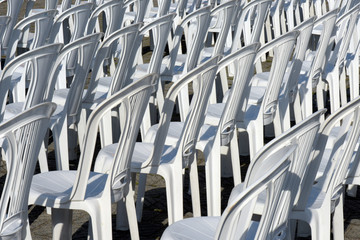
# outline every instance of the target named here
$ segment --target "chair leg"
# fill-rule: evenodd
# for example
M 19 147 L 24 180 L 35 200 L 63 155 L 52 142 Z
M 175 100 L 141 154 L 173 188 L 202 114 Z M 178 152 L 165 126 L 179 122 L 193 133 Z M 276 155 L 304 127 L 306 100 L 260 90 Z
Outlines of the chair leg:
M 166 191 L 167 204 L 168 216 L 168 224 L 170 225 L 175 222 L 183 219 L 183 186 L 182 169 L 178 169 L 178 166 L 165 165 L 165 171 L 161 171 L 161 175 L 165 179 Z
M 220 140 L 218 134 L 214 140 L 213 144 L 208 144 L 204 150 L 204 154 L 206 162 L 205 161 L 206 182 L 207 206 L 208 216 L 220 216 L 221 214 L 221 167 L 220 144 Z
M 72 235 L 72 210 L 68 209 L 62 209 L 52 208 L 52 212 L 51 216 L 52 220 L 53 235 L 53 239 L 71 239 Z
M 55 147 L 55 152 L 56 166 L 58 170 L 69 170 L 69 166 L 68 145 L 68 140 L 67 123 L 66 116 L 62 119 L 60 119 L 52 129 L 54 138 L 53 136 Z
M 199 186 L 198 172 L 197 165 L 197 159 L 195 158 L 192 163 L 191 163 L 189 168 L 190 182 L 191 196 L 192 200 L 193 216 L 196 217 L 200 217 L 201 215 L 200 193 Z
M 343 240 L 344 238 L 344 223 L 343 204 L 343 194 L 339 197 L 339 201 L 335 208 L 333 216 L 333 236 L 335 240 Z
M 140 172 L 139 177 L 139 181 L 137 194 L 136 207 L 136 211 L 137 219 L 140 223 L 141 222 L 142 216 L 143 207 L 144 201 L 145 190 L 146 184 L 147 174 L 141 174 Z
M 30 227 L 29 219 L 27 219 L 26 226 L 25 235 L 26 233 L 25 238 L 25 240 L 32 240 L 31 232 Z
M 136 240 L 140 239 L 139 235 L 138 224 L 136 214 L 135 206 L 134 201 L 134 197 L 132 187 L 130 182 L 130 184 L 128 193 L 125 198 L 126 208 L 128 223 L 130 231 L 131 237 L 131 239 Z
M 233 136 L 230 142 L 231 157 L 232 167 L 233 172 L 234 186 L 235 186 L 241 183 L 242 179 L 241 178 L 241 174 L 240 155 L 238 146 L 238 142 L 237 131 L 235 130 L 233 134 Z
M 91 220 L 92 238 L 93 239 L 105 239 L 112 240 L 112 225 L 111 208 L 111 204 L 110 195 L 107 200 L 107 198 L 94 200 L 90 202 L 89 200 L 88 204 L 90 205 L 88 209 L 87 210 L 90 215 Z

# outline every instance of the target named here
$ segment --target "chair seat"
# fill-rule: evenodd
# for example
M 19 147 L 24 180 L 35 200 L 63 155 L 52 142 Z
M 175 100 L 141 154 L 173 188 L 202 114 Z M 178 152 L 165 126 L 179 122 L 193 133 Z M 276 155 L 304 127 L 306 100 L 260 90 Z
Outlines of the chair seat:
M 197 217 L 193 218 L 188 218 L 171 225 L 166 229 L 161 238 L 162 239 L 178 239 L 185 240 L 202 239 L 200 240 L 214 239 L 217 227 L 220 221 L 220 217 Z
M 132 159 L 131 164 L 132 171 L 136 169 L 139 169 L 147 166 L 145 164 L 148 160 L 149 156 L 151 156 L 154 145 L 151 143 L 140 142 L 136 142 Z M 101 149 L 97 156 L 94 171 L 101 172 L 106 172 L 111 167 L 112 159 L 114 158 L 117 146 L 117 144 L 111 144 Z M 175 158 L 176 152 L 175 148 L 167 145 L 165 145 L 163 151 L 161 160 L 161 164 L 169 163 Z
M 29 204 L 34 204 L 51 207 L 57 204 L 65 203 L 69 200 L 73 185 L 74 184 L 77 172 L 75 171 L 50 171 L 34 175 L 31 186 L 29 197 Z M 107 174 L 98 173 L 94 172 L 90 172 L 90 173 L 87 190 L 85 195 L 85 199 L 92 198 L 96 198 L 101 195 L 105 185 L 107 178 Z

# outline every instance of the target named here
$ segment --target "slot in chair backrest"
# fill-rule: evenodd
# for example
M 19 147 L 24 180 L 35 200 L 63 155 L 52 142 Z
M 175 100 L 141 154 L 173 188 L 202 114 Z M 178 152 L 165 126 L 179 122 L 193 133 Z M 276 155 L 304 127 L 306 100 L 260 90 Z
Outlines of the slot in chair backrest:
M 11 85 L 12 76 L 16 69 L 20 67 L 24 64 L 28 63 L 29 71 L 25 73 L 28 79 L 30 79 L 30 85 L 27 94 L 25 102 L 23 108 L 24 110 L 37 104 L 44 102 L 46 93 L 46 90 L 49 83 L 50 71 L 52 68 L 62 46 L 62 44 L 52 44 L 46 46 L 35 49 L 27 52 L 15 58 L 6 65 L 3 70 L 1 74 L 0 87 L 0 102 L 1 106 L 0 117 L 0 121 L 3 119 L 4 115 L 5 106 L 7 101 L 8 95 Z
M 46 126 L 49 124 L 49 119 L 57 106 L 53 103 L 43 103 L 27 110 L 7 121 L 0 124 L 0 137 L 4 139 L 3 147 L 6 144 L 7 166 L 7 173 L 4 185 L 2 189 L 2 193 L 0 203 L 0 238 L 9 239 L 24 239 L 26 235 L 26 228 L 28 217 L 28 201 L 29 193 L 32 177 L 34 173 L 37 160 L 41 144 L 44 139 L 45 134 L 47 130 Z
M 70 198 L 72 200 L 84 200 L 86 189 L 91 167 L 91 161 L 87 161 L 93 157 L 97 136 L 97 130 L 102 117 L 108 112 L 118 106 L 123 118 L 121 121 L 121 134 L 110 172 L 107 181 L 107 185 L 113 189 L 119 189 L 126 186 L 129 182 L 129 164 L 131 160 L 133 149 L 135 144 L 141 121 L 151 94 L 157 89 L 158 74 L 150 74 L 124 88 L 99 105 L 91 114 L 87 123 L 87 130 L 84 139 L 84 144 L 81 148 L 81 154 L 78 168 L 78 172 Z
M 275 239 L 281 232 L 283 226 L 278 224 L 274 219 L 279 215 L 282 209 L 278 205 L 281 200 L 281 193 L 283 192 L 286 185 L 286 178 L 289 174 L 289 170 L 290 160 L 296 147 L 296 145 L 291 144 L 287 146 L 283 146 L 282 155 L 275 152 L 279 149 L 273 149 L 269 148 L 269 153 L 266 158 L 268 162 L 274 163 L 272 165 L 268 165 L 267 172 L 249 186 L 228 204 L 227 208 L 225 209 L 217 228 L 215 239 L 244 239 L 248 238 L 259 239 Z M 252 235 L 253 231 L 249 231 L 255 205 L 258 197 L 262 192 L 266 192 L 266 204 L 256 231 L 256 236 Z M 284 205 L 283 208 L 289 207 Z

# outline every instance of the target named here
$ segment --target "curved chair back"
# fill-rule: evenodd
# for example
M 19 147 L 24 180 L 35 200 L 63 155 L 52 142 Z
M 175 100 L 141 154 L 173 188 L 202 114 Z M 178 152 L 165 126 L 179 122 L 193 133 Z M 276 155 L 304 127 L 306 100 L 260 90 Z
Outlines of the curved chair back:
M 0 87 L 0 104 L 1 108 L 0 121 L 3 119 L 5 106 L 8 98 L 8 93 L 11 88 L 12 81 L 12 77 L 17 68 L 18 68 L 27 63 L 29 67 L 29 71 L 23 74 L 26 74 L 26 79 L 30 79 L 30 85 L 27 93 L 26 98 L 23 109 L 26 109 L 40 103 L 44 102 L 47 87 L 49 83 L 50 72 L 49 69 L 51 70 L 62 46 L 62 44 L 53 44 L 35 49 L 27 52 L 15 58 L 6 65 L 3 70 L 1 74 Z
M 158 166 L 162 153 L 170 123 L 173 110 L 177 97 L 183 88 L 188 86 L 189 82 L 193 84 L 194 92 L 191 102 L 190 108 L 187 115 L 181 135 L 177 144 L 177 161 L 174 163 L 178 169 L 181 169 L 184 163 L 186 165 L 193 160 L 195 151 L 195 146 L 198 139 L 200 128 L 204 122 L 206 109 L 209 101 L 208 101 L 215 77 L 219 55 L 209 60 L 191 71 L 172 85 L 167 93 L 160 117 L 159 126 L 156 136 L 155 135 L 154 147 L 151 158 L 149 158 L 149 162 L 143 164 L 146 166 Z
M 29 109 L 9 120 L 0 124 L 0 137 L 5 140 L 6 148 L 4 148 L 7 158 L 7 173 L 4 185 L 2 189 L 2 193 L 0 203 L 0 239 L 25 239 L 26 233 L 26 227 L 28 223 L 28 200 L 30 187 L 36 164 L 40 148 L 46 133 L 50 118 L 56 107 L 55 103 L 43 103 Z
M 58 15 L 55 19 L 53 27 L 50 35 L 49 42 L 52 43 L 58 38 L 58 40 L 56 41 L 66 44 L 75 40 L 81 37 L 85 34 L 86 25 L 90 17 L 93 5 L 92 3 L 85 3 L 80 5 L 72 7 L 64 11 Z
M 105 62 L 110 65 L 113 60 L 115 56 L 114 52 L 117 46 L 121 46 L 121 52 L 118 56 L 118 62 L 115 71 L 112 77 L 112 81 L 108 92 L 108 96 L 111 96 L 122 88 L 130 83 L 130 76 L 131 68 L 133 64 L 135 55 L 134 56 L 134 52 L 138 51 L 134 47 L 136 41 L 139 36 L 139 31 L 141 24 L 137 23 L 121 29 L 113 33 L 103 40 L 98 49 L 94 61 L 90 82 L 85 96 L 83 101 L 88 102 L 93 102 L 94 100 L 98 82 L 101 77 L 105 77 L 108 73 L 108 66 L 105 65 Z
M 256 0 L 248 3 L 242 8 L 238 9 L 236 16 L 234 20 L 234 31 L 232 40 L 233 42 L 231 48 L 231 52 L 234 52 L 242 46 L 257 42 L 259 42 L 261 33 L 270 7 L 272 2 L 271 0 Z M 243 36 L 244 43 L 242 43 L 242 38 Z
M 275 239 L 276 237 L 280 237 L 284 227 L 281 222 L 277 222 L 276 219 L 284 208 L 288 208 L 291 206 L 283 204 L 281 207 L 281 194 L 285 191 L 286 183 L 286 178 L 289 174 L 289 170 L 290 160 L 296 148 L 296 144 L 294 145 L 291 144 L 287 146 L 283 146 L 280 156 L 278 149 L 273 149 L 269 148 L 269 153 L 266 159 L 268 163 L 272 163 L 271 165 L 267 165 L 267 171 L 257 180 L 250 185 L 230 202 L 221 217 L 220 223 L 218 224 L 215 239 L 244 239 L 248 238 L 257 239 Z M 255 234 L 253 236 L 254 231 L 250 231 L 250 225 L 257 199 L 264 191 L 266 194 L 266 205 L 263 212 Z M 242 226 L 238 226 L 240 222 Z
M 124 88 L 99 105 L 91 114 L 87 122 L 87 128 L 84 139 L 84 144 L 81 148 L 81 153 L 76 180 L 70 198 L 72 200 L 84 200 L 86 191 L 87 182 L 89 177 L 91 166 L 91 160 L 93 157 L 97 136 L 98 127 L 103 116 L 108 112 L 115 108 L 119 108 L 122 117 L 121 124 L 121 134 L 107 182 L 107 187 L 118 190 L 127 186 L 130 180 L 130 170 L 129 166 L 132 156 L 133 151 L 140 126 L 141 121 L 151 94 L 156 91 L 158 80 L 158 75 L 154 74 L 150 74 Z
M 315 148 L 312 157 L 312 162 L 309 168 L 308 176 L 304 183 L 311 187 L 317 174 L 318 175 L 317 186 L 322 189 L 323 192 L 330 195 L 330 198 L 340 196 L 351 159 L 355 151 L 359 151 L 359 147 L 356 146 L 359 140 L 360 132 L 360 97 L 358 97 L 353 100 L 330 115 L 321 126 L 318 143 Z M 299 202 L 296 209 L 302 210 L 305 208 L 310 194 L 311 189 L 310 187 L 305 189 L 299 197 Z M 326 156 L 323 155 L 327 152 Z
M 100 5 L 95 9 L 92 12 L 86 27 L 86 35 L 93 33 L 95 28 L 97 32 L 100 32 L 100 19 L 99 17 L 101 13 L 103 13 L 102 18 L 104 37 L 108 36 L 115 31 L 121 28 L 125 11 L 124 4 L 123 0 L 112 0 L 104 3 Z
M 61 70 L 61 66 L 65 58 L 69 62 L 69 57 L 75 52 L 77 57 L 74 66 L 74 75 L 71 81 L 70 86 L 69 92 L 67 96 L 64 108 L 64 111 L 66 111 L 68 119 L 68 124 L 70 125 L 78 121 L 81 100 L 83 96 L 83 93 L 86 79 L 88 75 L 91 63 L 100 40 L 103 35 L 102 33 L 96 33 L 83 37 L 65 46 L 60 53 L 54 65 L 54 67 L 50 77 L 52 83 L 48 85 L 47 92 L 47 97 L 49 100 L 52 98 L 59 71 Z
M 46 11 L 26 17 L 15 25 L 12 34 L 8 47 L 7 57 L 6 62 L 10 61 L 15 57 L 17 48 L 20 43 L 22 47 L 32 49 L 39 47 L 44 46 L 49 36 L 53 23 L 54 18 L 57 12 L 56 10 L 46 10 Z M 27 38 L 28 33 L 27 31 L 32 24 L 36 25 L 35 26 L 35 31 L 31 43 L 28 43 L 28 36 Z

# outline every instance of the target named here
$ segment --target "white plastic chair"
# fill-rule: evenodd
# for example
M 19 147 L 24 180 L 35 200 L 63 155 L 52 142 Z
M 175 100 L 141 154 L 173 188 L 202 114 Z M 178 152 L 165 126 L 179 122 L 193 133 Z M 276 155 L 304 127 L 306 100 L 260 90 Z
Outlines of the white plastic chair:
M 265 145 L 264 148 L 270 149 L 275 147 L 279 148 L 290 143 L 297 143 L 298 145 L 293 158 L 292 158 L 289 170 L 291 173 L 287 180 L 287 186 L 286 188 L 287 192 L 282 194 L 287 194 L 291 196 L 288 197 L 291 208 L 296 207 L 301 200 L 299 198 L 303 191 L 308 189 L 308 183 L 311 182 L 311 178 L 309 178 L 308 173 L 313 166 L 312 157 L 312 152 L 317 143 L 319 137 L 318 134 L 320 127 L 320 119 L 326 110 L 322 110 L 318 111 L 288 130 Z M 246 177 L 243 183 L 235 186 L 228 201 L 231 202 L 234 196 L 236 196 L 254 182 L 260 176 L 265 175 L 268 169 L 260 167 L 262 159 L 257 159 L 251 162 L 247 170 Z M 260 215 L 263 211 L 265 200 L 262 196 L 257 201 L 256 205 L 254 209 L 254 213 Z M 290 231 L 289 227 L 286 231 Z M 290 232 L 287 233 L 289 236 Z M 314 175 L 312 179 L 314 180 Z M 289 212 L 286 215 L 288 216 Z
M 303 62 L 305 58 L 314 24 L 315 17 L 312 17 L 296 26 L 293 30 L 300 31 L 296 41 L 296 45 L 291 61 L 287 65 L 287 69 L 281 86 L 281 90 L 279 98 L 279 118 L 280 130 L 276 130 L 274 131 L 282 132 L 290 128 L 291 112 L 290 110 L 293 109 L 293 113 L 295 116 L 295 120 L 297 123 L 301 121 L 303 116 L 301 111 L 300 100 L 300 96 L 298 92 L 298 87 L 299 77 L 301 70 Z M 269 72 L 267 72 L 257 76 L 256 81 L 257 81 L 256 86 L 262 86 L 266 87 L 269 75 Z
M 316 88 L 318 84 L 322 77 L 322 73 L 326 63 L 326 53 L 330 47 L 329 42 L 332 35 L 335 24 L 338 8 L 329 12 L 314 22 L 314 29 L 319 24 L 323 25 L 323 29 L 318 42 L 315 50 L 308 52 L 303 63 L 302 68 L 299 79 L 299 91 L 303 117 L 304 118 L 311 115 L 313 112 L 313 88 Z M 322 109 L 321 105 L 317 108 Z
M 10 20 L 3 37 L 3 40 L 1 48 L 2 48 L 2 54 L 6 55 L 7 54 L 6 50 L 7 51 L 8 44 L 10 40 L 13 28 L 16 24 L 17 23 L 20 12 L 22 6 L 23 0 L 10 0 L 12 1 L 7 1 L 7 11 L 6 16 L 10 16 Z
M 240 194 L 237 195 L 233 200 L 228 202 L 228 205 L 221 217 L 204 217 L 190 218 L 179 221 L 168 227 L 160 238 L 164 240 L 171 239 L 203 239 L 201 240 L 213 239 L 280 239 L 284 237 L 283 231 L 284 227 L 276 221 L 281 214 L 281 211 L 289 207 L 281 196 L 286 187 L 286 177 L 288 176 L 289 160 L 297 145 L 290 145 L 284 146 L 282 150 L 267 148 L 267 154 L 263 157 L 268 164 L 262 165 L 267 169 L 266 173 L 262 175 Z M 261 193 L 266 193 L 266 206 L 264 210 L 263 215 L 259 223 L 252 222 L 253 210 L 257 199 Z
M 207 111 L 210 114 L 206 115 L 205 124 L 201 127 L 199 140 L 196 144 L 196 148 L 203 152 L 205 160 L 207 201 L 207 206 L 208 216 L 221 216 L 221 184 L 220 180 L 221 176 L 231 176 L 231 170 L 232 168 L 235 186 L 241 182 L 240 161 L 237 140 L 238 139 L 235 125 L 238 110 L 247 102 L 246 98 L 254 68 L 254 61 L 256 53 L 260 44 L 253 44 L 239 50 L 234 53 L 229 55 L 221 60 L 218 64 L 218 72 L 223 70 L 227 67 L 234 65 L 235 73 L 230 94 L 226 103 L 210 104 Z M 166 140 L 166 145 L 175 145 L 179 139 L 185 122 L 171 122 L 169 128 Z M 231 153 L 231 164 L 221 164 L 221 146 L 230 147 Z M 156 124 L 149 129 L 145 138 L 145 142 L 153 142 L 159 126 Z M 212 116 L 211 112 L 215 112 L 219 114 L 219 118 Z
M 131 82 L 130 75 L 137 49 L 136 43 L 140 37 L 139 35 L 140 23 L 136 23 L 116 31 L 103 40 L 98 49 L 93 62 L 91 78 L 85 94 L 82 100 L 81 111 L 82 111 L 78 127 L 79 141 L 81 144 L 83 133 L 83 129 L 85 126 L 90 112 L 101 102 L 112 95 Z M 106 116 L 104 116 L 100 130 L 102 142 L 102 144 L 113 141 L 113 135 L 117 135 L 113 132 L 112 127 L 111 120 L 106 121 Z M 106 81 L 110 82 L 107 90 L 102 84 L 102 88 L 97 87 L 101 83 Z M 118 61 L 115 70 L 111 69 L 112 65 L 115 60 L 115 56 Z M 117 45 L 121 45 L 121 53 L 115 54 L 115 52 Z
M 242 46 L 254 43 L 259 41 L 266 17 L 269 11 L 270 6 L 272 1 L 270 0 L 253 0 L 255 1 L 248 2 L 242 9 L 238 9 L 238 13 L 234 20 L 234 30 L 232 40 L 231 48 L 230 52 L 233 53 Z M 242 40 L 243 37 L 243 44 Z
M 56 16 L 49 40 L 50 43 L 55 42 L 60 42 L 66 44 L 75 40 L 81 37 L 85 34 L 86 25 L 90 17 L 93 5 L 92 3 L 86 3 L 70 8 L 62 12 Z M 70 24 L 74 26 L 69 27 Z
M 249 143 L 250 157 L 251 159 L 264 144 L 264 126 L 274 124 L 275 136 L 279 135 L 281 132 L 278 103 L 280 94 L 280 90 L 286 68 L 292 54 L 298 33 L 298 31 L 293 31 L 273 40 L 262 47 L 258 52 L 255 62 L 259 61 L 262 56 L 268 52 L 274 50 L 274 54 L 266 87 L 262 86 L 256 86 L 256 76 L 263 74 L 258 71 L 252 80 L 252 85 L 248 97 L 248 104 L 239 111 L 237 118 L 237 128 L 239 132 L 246 130 L 247 134 L 248 135 L 240 134 L 240 139 L 248 136 L 248 140 L 240 140 Z
M 323 72 L 323 80 L 327 83 L 328 87 L 331 113 L 332 112 L 336 111 L 339 107 L 347 102 L 347 96 L 346 75 L 345 68 L 347 64 L 346 59 L 349 48 L 352 35 L 357 26 L 359 12 L 360 10 L 360 4 L 358 4 L 345 13 L 339 18 L 336 21 L 336 33 L 333 41 L 330 41 L 330 44 L 334 44 L 333 48 L 328 59 L 326 66 Z M 321 95 L 317 99 L 319 101 L 325 98 L 320 94 L 322 94 L 325 89 L 318 89 L 317 94 Z M 324 103 L 317 103 L 321 106 L 324 106 Z
M 233 0 L 227 1 L 222 3 L 213 9 L 211 11 L 211 20 L 208 31 L 208 35 L 211 41 L 211 35 L 216 33 L 216 40 L 214 46 L 207 46 L 203 49 L 202 53 L 202 57 L 199 61 L 203 61 L 213 56 L 219 55 L 224 55 L 224 50 L 226 41 L 229 36 L 229 31 L 231 27 L 235 14 L 236 16 L 237 5 L 236 7 L 237 1 Z
M 0 38 L 0 55 L 3 56 L 2 49 L 3 51 L 3 46 L 2 48 L 4 41 L 5 33 L 6 31 L 11 18 L 10 16 L 0 16 L 0 36 L 3 36 L 1 37 Z M 0 64 L 0 68 L 2 71 L 2 67 Z
M 3 140 L 3 146 L 6 144 L 5 152 L 7 156 L 7 173 L 4 185 L 2 188 L 2 192 L 0 204 L 0 239 L 24 239 L 30 232 L 27 228 L 28 205 L 27 202 L 29 194 L 30 186 L 35 168 L 40 147 L 46 132 L 45 126 L 49 123 L 49 118 L 57 106 L 52 103 L 44 103 L 33 107 L 23 112 L 12 119 L 7 121 L 3 121 L 0 125 L 0 136 Z
M 139 23 L 144 21 L 144 18 L 146 13 L 147 7 L 148 9 L 149 0 L 128 0 L 124 2 L 124 6 L 126 9 L 124 16 L 123 24 L 126 26 L 132 23 Z
M 153 142 L 140 142 L 136 143 L 134 153 L 131 164 L 131 173 L 140 173 L 140 180 L 138 188 L 137 214 L 139 220 L 141 219 L 142 201 L 145 191 L 146 175 L 151 173 L 160 175 L 165 179 L 166 187 L 166 194 L 168 214 L 168 221 L 169 225 L 183 218 L 183 188 L 182 177 L 184 168 L 189 167 L 190 169 L 191 186 L 194 216 L 200 216 L 199 195 L 199 191 L 196 160 L 194 162 L 195 152 L 195 148 L 201 126 L 203 122 L 210 92 L 214 81 L 219 57 L 216 57 L 197 67 L 173 84 L 167 93 L 164 106 L 161 113 L 159 125 L 159 129 Z M 187 85 L 192 82 L 194 89 L 194 94 L 192 98 L 192 104 L 185 122 L 183 130 L 180 138 L 176 145 L 165 145 L 165 141 L 169 127 L 176 99 L 183 87 Z M 94 169 L 99 172 L 105 172 L 109 169 L 111 160 L 115 151 L 114 145 L 108 145 L 99 152 Z
M 201 52 L 203 48 L 211 17 L 210 14 L 210 5 L 199 9 L 186 16 L 176 28 L 173 40 L 173 47 L 170 52 L 169 56 L 164 58 L 162 62 L 161 77 L 161 82 L 166 82 L 170 81 L 175 82 L 182 76 L 193 69 L 198 65 L 201 56 Z M 189 109 L 188 90 L 185 86 L 180 95 L 178 102 L 181 120 L 184 121 Z M 180 53 L 181 39 L 184 34 L 187 48 L 187 52 L 184 54 Z M 160 96 L 162 93 L 158 93 L 158 100 Z
M 8 47 L 7 53 L 5 61 L 5 65 L 10 61 L 20 54 L 18 47 L 26 48 L 30 50 L 40 47 L 45 45 L 50 33 L 56 12 L 55 10 L 49 10 L 38 14 L 32 15 L 22 20 L 15 25 L 9 42 Z M 13 81 L 14 83 L 12 93 L 14 102 L 24 101 L 25 99 L 26 85 L 26 81 L 24 72 L 28 70 L 28 66 L 24 64 L 23 68 L 19 68 L 13 75 Z M 27 32 L 28 28 L 34 24 L 35 28 L 33 33 Z
M 334 214 L 332 222 L 334 238 L 339 239 L 343 238 L 344 234 L 343 217 L 343 197 L 344 183 L 350 162 L 355 150 L 359 150 L 357 144 L 359 140 L 360 132 L 359 123 L 360 125 L 360 98 L 356 98 L 329 116 L 321 126 L 318 143 L 315 148 L 312 162 L 309 168 L 308 178 L 305 180 L 308 187 L 303 190 L 299 197 L 299 201 L 292 211 L 291 215 L 291 219 L 296 219 L 304 221 L 310 225 L 312 237 L 318 239 L 330 239 L 331 218 L 331 214 Z M 318 175 L 314 184 L 314 177 Z
M 50 128 L 52 130 L 55 147 L 55 151 L 56 165 L 58 170 L 69 170 L 69 156 L 76 146 L 72 146 L 69 151 L 69 141 L 72 143 L 77 141 L 71 139 L 71 137 L 76 138 L 76 134 L 68 135 L 68 128 L 77 124 L 80 118 L 81 104 L 85 83 L 87 78 L 91 63 L 100 40 L 103 35 L 102 33 L 95 33 L 81 38 L 65 46 L 60 53 L 50 77 L 50 83 L 48 87 L 48 99 L 57 103 L 58 107 L 51 119 Z M 71 81 L 70 88 L 62 88 L 54 90 L 56 82 L 58 79 L 58 74 L 61 69 L 60 66 L 65 67 L 62 63 L 62 61 L 75 53 L 76 57 L 75 62 L 74 75 Z M 74 157 L 71 154 L 70 157 Z
M 86 35 L 93 33 L 95 28 L 96 32 L 100 32 L 100 23 L 103 23 L 103 27 L 104 37 L 106 37 L 115 31 L 122 27 L 124 14 L 125 13 L 124 2 L 121 0 L 112 0 L 104 3 L 100 5 L 95 9 L 92 12 L 87 24 L 86 29 Z M 102 12 L 102 19 L 100 19 L 100 15 Z
M 111 207 L 111 203 L 124 200 L 126 203 L 130 230 L 132 239 L 139 239 L 130 175 L 130 162 L 132 155 L 142 117 L 151 93 L 156 90 L 158 76 L 154 75 L 148 75 L 141 80 L 134 83 L 123 89 L 101 104 L 92 113 L 87 124 L 87 129 L 84 140 L 84 144 L 81 147 L 81 154 L 77 171 L 52 171 L 38 174 L 34 176 L 29 195 L 29 205 L 34 204 L 53 208 L 52 209 L 53 239 L 71 239 L 72 209 L 83 210 L 89 213 L 91 220 L 91 224 L 90 231 L 93 239 L 112 239 Z M 111 160 L 109 171 L 105 173 L 94 172 L 90 171 L 97 137 L 97 130 L 102 116 L 115 107 L 119 107 L 123 117 L 121 128 L 121 137 L 116 147 L 116 153 L 114 159 Z
M 46 99 L 46 92 L 49 81 L 50 71 L 53 67 L 55 61 L 62 46 L 62 44 L 52 44 L 29 51 L 15 58 L 6 65 L 1 73 L 0 88 L 0 103 L 1 109 L 0 118 L 0 122 L 5 119 L 9 119 L 24 110 L 37 104 L 44 102 Z M 26 79 L 30 79 L 30 84 L 26 98 L 25 103 L 13 103 L 7 104 L 10 90 L 11 92 L 12 77 L 17 69 L 28 63 L 29 67 L 29 71 L 26 72 Z

